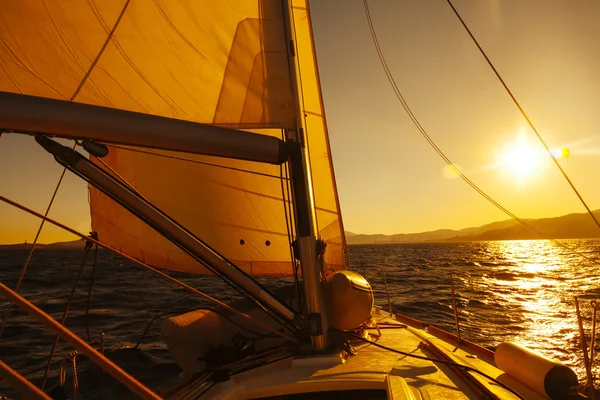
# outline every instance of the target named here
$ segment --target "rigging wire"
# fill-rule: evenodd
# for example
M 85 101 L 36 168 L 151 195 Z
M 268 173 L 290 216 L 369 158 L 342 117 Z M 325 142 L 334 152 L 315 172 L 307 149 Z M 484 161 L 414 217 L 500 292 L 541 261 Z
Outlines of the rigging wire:
M 101 354 L 69 329 L 61 325 L 50 315 L 46 313 L 29 301 L 0 282 L 0 294 L 12 300 L 28 314 L 54 332 L 58 334 L 64 339 L 76 348 L 77 351 L 85 355 L 92 361 L 105 370 L 140 397 L 146 399 L 159 399 L 159 397 L 113 362 Z
M 88 343 L 91 342 L 90 328 L 89 323 L 89 316 L 91 297 L 95 274 L 98 257 L 98 246 L 99 245 L 95 244 L 94 260 L 92 266 L 92 271 L 89 284 L 87 299 L 86 306 L 85 318 L 86 330 L 88 341 Z M 97 234 L 93 233 L 90 235 L 96 239 L 98 239 Z
M 72 300 L 77 287 L 78 282 L 86 262 L 90 247 L 86 243 L 84 255 L 80 267 L 73 283 L 72 289 L 67 302 L 61 319 L 60 324 L 64 326 L 67 317 L 70 309 Z M 44 390 L 47 380 L 51 365 L 53 364 L 54 355 L 60 339 L 60 335 L 56 335 L 45 369 L 43 380 L 41 385 L 41 389 Z
M 149 204 L 153 204 L 144 196 L 120 174 L 108 164 L 100 158 L 96 157 L 95 159 L 107 169 L 104 172 L 108 173 L 116 180 Z M 226 284 L 231 285 L 223 276 L 214 273 L 209 265 L 200 260 L 196 260 L 215 276 L 221 280 Z M 160 154 L 134 149 L 129 149 L 124 147 L 108 145 L 109 146 L 125 150 L 137 151 L 154 155 L 161 156 Z M 232 286 L 243 298 L 244 294 L 238 287 Z M 86 318 L 86 325 L 88 338 L 90 338 L 89 325 Z M 92 160 L 88 161 L 97 168 L 101 169 Z M 89 309 L 89 294 L 88 296 L 88 306 L 86 312 L 86 317 Z M 196 160 L 187 160 L 193 162 Z M 97 235 L 93 238 L 97 239 Z M 164 156 L 168 158 L 171 156 Z M 83 176 L 82 178 L 87 181 Z M 93 274 L 92 279 L 93 281 Z M 91 285 L 90 290 L 91 292 Z
M 474 43 L 477 47 L 512 100 L 551 158 L 561 173 L 581 202 L 599 229 L 600 227 L 600 223 L 587 204 L 556 158 L 547 144 L 512 92 L 474 36 L 450 0 L 446 0 Z
M 292 245 L 295 239 L 294 234 L 294 229 L 290 222 L 294 221 L 292 213 L 292 201 L 290 191 L 290 184 L 291 184 L 288 173 L 288 169 L 289 163 L 285 168 L 283 164 L 280 165 L 280 177 L 281 189 L 286 226 L 290 257 L 290 261 L 294 278 L 294 286 L 298 302 L 299 311 L 302 312 L 302 305 L 298 274 L 298 264 L 295 257 Z M 294 309 L 293 304 L 294 291 L 292 291 L 292 295 L 290 297 L 290 308 Z M 285 141 L 285 130 L 282 130 L 282 140 Z M 285 179 L 283 175 L 285 169 Z
M 98 240 L 83 234 L 53 219 L 43 215 L 27 207 L 0 195 L 0 200 L 50 223 L 75 235 L 83 239 L 91 242 L 125 258 L 146 269 L 153 272 L 179 286 L 192 292 L 217 305 L 243 318 L 256 326 L 278 335 L 293 342 L 299 342 L 296 338 L 285 333 L 281 332 L 266 324 L 230 306 L 183 282 L 126 254 Z
M 351 336 L 359 340 L 385 350 L 405 356 L 438 363 L 445 364 L 461 368 L 467 371 L 473 372 L 482 376 L 492 381 L 514 395 L 519 399 L 524 400 L 524 398 L 514 390 L 498 380 L 472 367 L 454 362 L 450 361 L 427 357 L 428 356 L 420 356 L 412 353 L 406 352 L 388 347 L 367 339 L 361 336 L 352 333 L 339 330 L 332 328 L 332 329 L 344 334 Z
M 96 157 L 96 161 L 97 161 L 113 174 L 113 177 L 117 179 L 120 183 L 132 190 L 136 192 L 140 197 L 143 197 L 133 186 L 114 169 L 104 161 L 100 158 Z M 90 205 L 90 209 L 91 207 L 91 201 L 89 201 Z M 148 199 L 143 198 L 146 200 Z
M 283 209 L 285 218 L 286 226 L 286 230 L 288 241 L 289 252 L 290 258 L 290 262 L 294 276 L 295 285 L 297 281 L 297 277 L 295 273 L 295 258 L 293 252 L 292 244 L 293 242 L 290 227 L 289 221 L 289 217 L 287 204 L 287 199 L 285 195 L 285 189 L 284 184 L 282 179 L 281 182 L 281 191 L 283 202 Z M 290 298 L 290 308 L 293 308 L 293 300 L 294 294 L 292 291 L 292 295 Z M 283 178 L 283 165 L 280 165 L 280 174 Z M 298 296 L 298 301 L 300 300 Z
M 109 43 L 129 4 L 130 0 L 127 0 L 121 12 L 102 47 L 90 66 L 88 70 L 71 96 L 68 101 L 72 102 L 77 96 L 87 80 L 106 47 Z M 19 293 L 19 289 L 31 259 L 41 232 L 46 220 L 42 219 L 26 261 L 24 264 L 15 289 L 15 293 Z M 43 217 L 47 217 L 66 172 L 67 167 L 64 167 L 53 194 Z M 0 338 L 2 337 L 6 324 L 9 318 L 12 306 L 12 302 L 9 302 L 9 304 L 0 327 Z M 76 141 L 72 148 L 74 151 L 78 144 Z
M 523 219 L 514 214 L 496 201 L 481 189 L 453 164 L 452 162 L 438 146 L 428 134 L 412 111 L 398 87 L 392 74 L 389 68 L 378 40 L 374 26 L 371 17 L 368 4 L 368 0 L 363 0 L 363 3 L 372 39 L 382 66 L 393 91 L 411 120 L 424 138 L 444 161 L 473 189 L 492 204 L 525 227 L 534 232 L 543 238 L 565 249 L 573 254 L 576 254 L 584 258 L 593 263 L 600 264 L 598 261 L 584 254 L 570 249 L 561 243 L 553 239 L 549 238 L 541 231 Z
M 22 268 L 15 288 L 15 292 L 18 293 L 28 267 L 37 244 L 40 235 L 42 230 L 45 223 L 45 219 L 42 219 L 31 247 L 25 262 Z M 44 217 L 47 217 L 55 199 L 58 191 L 63 181 L 67 169 L 68 168 L 64 167 L 48 205 L 44 215 Z M 0 327 L 0 337 L 1 339 L 6 325 L 9 319 L 13 303 L 9 302 L 8 306 L 3 318 L 2 324 Z M 77 147 L 77 143 L 75 143 L 72 148 L 73 150 Z
M 209 308 L 193 308 L 179 311 L 171 311 L 166 313 L 158 314 L 150 320 L 145 329 L 133 348 L 138 348 L 142 341 L 144 339 L 152 325 L 157 320 L 168 315 L 191 312 L 201 310 L 209 310 L 218 314 L 227 319 L 227 320 L 241 329 L 249 333 L 257 336 L 255 339 L 267 337 L 273 337 L 273 333 L 262 334 L 244 326 L 234 320 L 230 316 L 223 313 L 217 309 Z M 115 333 L 130 329 L 130 325 L 125 325 L 112 330 L 107 330 L 102 333 L 106 336 L 110 334 L 115 337 Z M 26 376 L 44 369 L 48 366 L 41 366 L 39 367 L 34 367 L 20 373 L 21 375 Z M 54 365 L 62 362 L 65 356 L 53 360 L 50 365 Z M 94 345 L 99 343 L 101 339 L 94 339 L 88 343 Z
M 203 244 L 213 252 L 226 261 L 233 265 L 229 260 L 205 242 L 195 236 L 187 229 L 175 221 L 160 209 L 147 199 L 135 188 L 130 184 L 120 175 L 109 166 L 103 162 L 102 163 L 117 176 L 115 177 L 105 171 L 92 161 L 86 160 L 91 166 L 101 171 L 117 181 L 124 182 L 124 189 L 128 190 L 133 194 L 145 201 L 160 213 Z M 284 320 L 278 315 L 269 311 L 262 303 L 249 292 L 243 290 L 232 281 L 220 274 L 217 274 L 214 268 L 205 262 L 195 257 L 193 258 L 225 283 L 229 285 L 241 295 L 251 300 L 271 318 L 286 329 L 293 335 L 295 327 L 290 327 L 289 322 Z M 265 293 L 271 293 L 265 287 L 242 270 L 239 270 L 256 283 Z M 114 198 L 109 193 L 103 192 L 127 210 L 135 214 L 127 205 Z M 73 170 L 72 171 L 86 181 L 92 184 L 85 176 Z M 97 190 L 104 191 L 98 187 L 97 187 Z
M 212 163 L 201 161 L 183 157 L 152 152 L 135 148 L 124 147 L 112 144 L 106 144 L 106 146 L 118 149 L 126 150 L 150 155 L 166 158 L 189 162 L 203 165 L 226 169 L 267 177 L 278 179 L 287 179 L 276 175 L 254 171 L 233 167 Z
M 127 150 L 135 151 L 170 158 L 174 158 L 186 161 L 194 162 L 245 172 L 279 179 L 282 187 L 282 197 L 285 213 L 286 205 L 286 200 L 283 192 L 284 182 L 285 180 L 289 195 L 289 191 L 290 179 L 287 175 L 287 170 L 285 179 L 282 174 L 282 167 L 280 164 L 280 176 L 265 174 L 241 169 L 202 162 L 194 160 L 181 158 L 173 156 L 168 156 L 136 149 L 131 149 L 123 147 L 109 145 L 112 147 Z M 151 204 L 153 204 L 147 199 L 122 176 L 114 169 L 100 158 L 95 159 L 104 166 L 112 175 L 112 177 L 138 196 Z M 243 297 L 251 298 L 236 285 L 233 284 L 222 276 L 214 272 L 212 267 L 200 260 L 196 260 L 202 265 L 225 283 L 229 285 Z M 274 315 L 270 314 L 268 310 L 261 304 L 255 301 L 255 304 L 277 322 L 285 327 L 288 331 L 293 332 L 285 321 L 283 321 Z M 286 212 L 286 225 L 288 228 L 288 238 L 290 237 L 288 215 Z M 94 162 L 90 161 L 90 164 L 100 169 Z M 85 177 L 81 176 L 84 180 L 88 180 Z M 290 261 L 294 262 L 293 256 Z M 282 130 L 282 136 L 285 134 Z M 266 288 L 262 288 L 267 292 Z M 291 253 L 291 245 L 290 250 Z
M 172 219 L 165 213 L 153 204 L 147 199 L 123 177 L 116 171 L 99 158 L 95 158 L 111 172 L 109 173 L 90 160 L 85 160 L 91 166 L 101 171 L 120 183 L 124 188 L 148 203 L 159 212 L 179 226 L 182 229 L 192 235 L 205 246 L 225 260 L 229 262 L 224 256 L 197 237 L 184 227 Z M 288 321 L 283 320 L 276 314 L 269 311 L 265 306 L 252 296 L 252 294 L 243 290 L 225 277 L 215 272 L 212 266 L 199 259 L 193 258 L 198 262 L 224 282 L 229 285 L 241 295 L 251 300 L 272 319 L 289 331 L 292 335 L 295 334 L 295 327 L 291 327 Z M 271 293 L 266 288 L 243 271 L 241 271 L 261 287 L 264 292 Z M 105 192 L 106 196 L 107 195 L 127 210 L 131 212 L 128 206 L 122 203 Z M 92 183 L 83 175 L 74 170 L 71 171 L 89 183 Z M 103 190 L 97 187 L 98 190 Z
M 249 338 L 252 340 L 257 340 L 269 337 L 273 337 L 273 333 L 260 333 L 253 330 L 242 325 L 236 321 L 230 316 L 216 309 L 210 308 L 192 308 L 182 312 L 187 313 L 191 312 L 204 310 L 213 312 L 219 315 L 227 320 L 227 321 L 250 334 L 257 336 Z M 172 310 L 170 312 L 159 314 L 152 318 L 147 325 L 145 329 L 133 348 L 137 349 L 147 334 L 152 325 L 159 319 L 169 315 L 175 314 Z

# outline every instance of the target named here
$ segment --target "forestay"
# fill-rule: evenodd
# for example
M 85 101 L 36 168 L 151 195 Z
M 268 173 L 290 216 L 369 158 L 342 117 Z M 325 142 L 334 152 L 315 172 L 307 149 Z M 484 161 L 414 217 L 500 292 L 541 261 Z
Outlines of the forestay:
M 149 0 L 121 1 L 116 0 L 63 2 L 47 1 L 9 2 L 0 7 L 0 90 L 78 102 L 258 132 L 283 138 L 283 130 L 297 127 L 294 94 L 288 61 L 288 46 L 283 19 L 283 3 L 277 0 L 231 1 L 220 0 L 184 1 Z M 284 206 L 291 207 L 291 201 L 279 177 L 285 174 L 285 167 L 154 150 L 150 152 L 192 159 L 197 163 L 111 147 L 105 162 L 154 204 L 244 270 L 254 275 L 292 275 L 288 229 Z M 344 264 L 344 241 L 318 79 L 308 12 L 304 1 L 293 1 L 295 43 L 300 76 L 301 112 L 309 146 L 319 235 L 328 245 L 325 258 L 328 268 L 341 269 Z M 90 187 L 92 226 L 101 240 L 144 262 L 172 270 L 205 273 L 205 269 L 164 238 L 95 189 Z

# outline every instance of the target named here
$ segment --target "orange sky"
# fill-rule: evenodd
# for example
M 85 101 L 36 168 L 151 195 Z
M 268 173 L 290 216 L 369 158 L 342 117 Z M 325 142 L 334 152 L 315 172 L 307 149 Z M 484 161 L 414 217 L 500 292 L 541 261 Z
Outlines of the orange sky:
M 319 67 L 345 230 L 361 233 L 384 233 L 415 232 L 446 228 L 456 229 L 508 218 L 461 181 L 444 175 L 444 164 L 415 129 L 391 91 L 372 44 L 361 0 L 311 2 Z M 373 20 L 384 53 L 398 85 L 419 120 L 446 155 L 488 194 L 521 218 L 537 218 L 585 211 L 547 155 L 528 177 L 515 176 L 508 167 L 498 167 L 503 149 L 519 139 L 520 131 L 531 148 L 540 152 L 541 146 L 445 2 L 441 1 L 377 1 L 369 2 Z M 515 2 L 459 0 L 454 3 L 551 148 L 569 147 L 571 155 L 560 162 L 592 209 L 600 208 L 600 191 L 594 178 L 600 167 L 600 113 L 600 50 L 598 46 L 600 3 L 593 1 L 541 1 Z M 43 213 L 63 169 L 28 136 L 6 135 L 0 138 L 0 193 Z M 86 185 L 68 172 L 50 215 L 84 233 L 89 232 L 89 214 Z M 32 241 L 40 221 L 8 206 L 0 204 L 0 243 Z M 75 239 L 69 234 L 48 226 L 41 237 L 41 243 Z

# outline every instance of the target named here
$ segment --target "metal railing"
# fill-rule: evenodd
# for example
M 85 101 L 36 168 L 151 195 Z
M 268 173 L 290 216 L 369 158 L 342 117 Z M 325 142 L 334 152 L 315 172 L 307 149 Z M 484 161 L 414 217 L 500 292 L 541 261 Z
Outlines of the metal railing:
M 393 311 L 391 298 L 390 296 L 386 278 L 385 271 L 385 266 L 373 264 L 367 264 L 363 266 L 364 271 L 363 276 L 368 282 L 367 275 L 367 269 L 369 268 L 373 269 L 377 269 L 381 271 L 382 275 L 388 302 L 389 310 L 390 315 L 393 315 Z

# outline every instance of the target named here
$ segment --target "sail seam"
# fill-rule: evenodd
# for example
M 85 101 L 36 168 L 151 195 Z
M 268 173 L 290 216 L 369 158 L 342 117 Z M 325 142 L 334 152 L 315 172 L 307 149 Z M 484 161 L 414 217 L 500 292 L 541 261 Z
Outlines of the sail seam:
M 9 62 L 11 61 L 19 68 L 30 74 L 55 92 L 62 97 L 66 99 L 66 96 L 59 90 L 52 85 L 46 80 L 41 77 L 33 67 L 28 67 L 14 52 L 6 42 L 3 38 L 0 38 L 0 43 L 2 43 L 7 51 L 13 58 L 15 60 L 8 60 Z M 17 87 L 20 92 L 24 93 L 22 89 L 18 86 L 16 82 L 12 76 L 8 71 L 5 65 L 2 63 L 3 68 L 6 72 L 10 79 Z
M 338 214 L 337 211 L 333 210 L 326 209 L 321 207 L 315 207 L 315 210 L 320 211 L 337 215 Z
M 60 29 L 59 29 L 55 19 L 52 14 L 49 7 L 47 2 L 43 1 L 44 6 L 52 24 L 60 39 L 63 45 L 64 45 L 71 56 L 75 61 L 83 73 L 84 68 L 79 59 L 75 54 L 71 47 L 68 43 Z
M 17 81 L 16 81 L 8 70 L 7 66 L 5 66 L 4 62 L 0 57 L 0 66 L 14 86 L 19 92 L 24 93 L 20 86 L 19 86 Z M 4 45 L 5 44 L 3 40 L 1 41 Z
M 283 232 L 272 231 L 264 229 L 248 227 L 231 223 L 220 221 L 216 219 L 208 218 L 201 218 L 204 220 L 214 222 L 227 227 L 239 229 L 247 231 L 251 231 L 261 233 L 277 236 L 287 236 L 287 234 Z M 149 245 L 155 245 L 152 242 L 144 240 L 142 236 L 135 235 L 123 230 L 121 232 L 141 242 L 143 242 Z M 96 219 L 97 218 L 107 224 L 115 228 L 119 229 L 120 227 L 112 221 L 101 215 L 97 215 Z
M 136 152 L 144 154 L 152 155 L 167 158 L 195 163 L 214 167 L 226 169 L 258 175 L 272 178 L 279 179 L 289 180 L 289 178 L 283 178 L 279 176 L 270 174 L 247 170 L 239 168 L 227 166 L 211 163 L 190 159 L 188 158 L 156 153 L 150 151 L 146 151 L 138 149 L 123 147 L 111 144 L 107 144 L 108 147 Z
M 71 97 L 68 101 L 73 101 L 77 96 L 91 74 L 92 71 L 95 67 L 100 58 L 113 37 L 115 31 L 117 27 L 118 27 L 131 0 L 127 0 L 113 27 L 110 31 L 108 36 L 102 47 L 85 74 L 80 83 Z M 96 13 L 97 15 L 97 11 L 93 4 L 93 1 L 90 0 L 90 4 Z M 106 27 L 106 26 L 102 21 L 102 24 Z
M 154 0 L 153 1 L 158 10 L 165 19 L 167 23 L 180 38 L 201 57 L 205 60 L 214 72 L 216 72 L 216 70 L 209 60 L 176 26 L 158 1 Z

